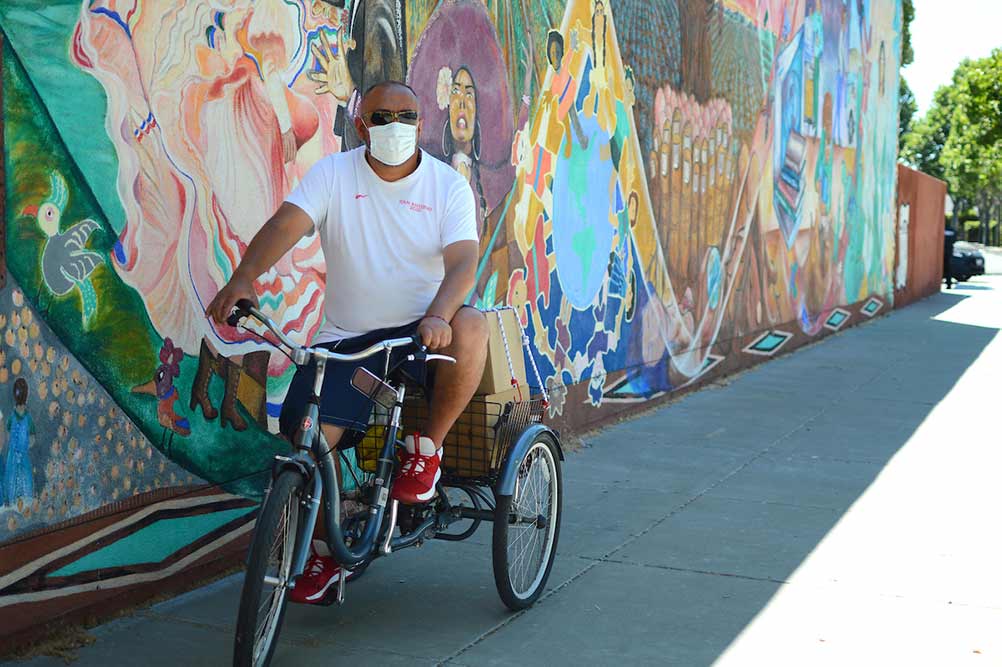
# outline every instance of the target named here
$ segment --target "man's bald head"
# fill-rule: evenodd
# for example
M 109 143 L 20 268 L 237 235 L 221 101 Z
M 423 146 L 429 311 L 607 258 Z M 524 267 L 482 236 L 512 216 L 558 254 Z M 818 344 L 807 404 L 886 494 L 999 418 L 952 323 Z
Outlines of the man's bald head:
M 359 112 L 363 114 L 377 109 L 381 109 L 393 111 L 410 110 L 420 111 L 418 97 L 414 89 L 402 81 L 387 80 L 372 85 L 364 91 L 360 105 Z

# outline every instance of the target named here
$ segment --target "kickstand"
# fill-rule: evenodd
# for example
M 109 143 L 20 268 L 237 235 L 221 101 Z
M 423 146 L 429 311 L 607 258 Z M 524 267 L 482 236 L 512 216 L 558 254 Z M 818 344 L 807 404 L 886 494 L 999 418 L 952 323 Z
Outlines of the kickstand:
M 345 591 L 348 572 L 345 570 L 342 571 L 337 584 L 337 589 L 336 604 L 339 606 L 343 605 L 345 598 Z

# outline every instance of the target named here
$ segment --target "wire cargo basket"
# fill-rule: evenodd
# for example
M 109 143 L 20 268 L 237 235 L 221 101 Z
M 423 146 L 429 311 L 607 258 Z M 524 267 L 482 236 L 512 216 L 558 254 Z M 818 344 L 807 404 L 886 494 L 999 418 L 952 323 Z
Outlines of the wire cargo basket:
M 543 396 L 530 393 L 530 397 L 525 400 L 513 400 L 502 403 L 487 400 L 494 397 L 475 396 L 453 426 L 443 444 L 443 470 L 448 475 L 460 478 L 489 479 L 496 474 L 504 461 L 509 447 L 527 425 L 541 422 L 545 408 Z M 356 452 L 359 466 L 364 472 L 375 473 L 376 461 L 383 446 L 387 414 L 378 410 L 374 415 L 368 430 L 357 446 Z M 413 433 L 423 433 L 428 416 L 428 404 L 422 396 L 411 396 L 406 400 L 402 412 L 400 438 Z

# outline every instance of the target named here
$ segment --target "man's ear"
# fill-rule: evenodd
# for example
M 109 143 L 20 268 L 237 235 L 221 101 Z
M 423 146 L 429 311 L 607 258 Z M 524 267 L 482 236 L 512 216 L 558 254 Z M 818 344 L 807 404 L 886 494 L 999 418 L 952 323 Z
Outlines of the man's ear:
M 367 145 L 369 144 L 369 140 L 368 129 L 365 125 L 360 115 L 357 115 L 352 119 L 357 133 L 360 139 Z
M 419 143 L 422 132 L 423 128 L 423 119 L 419 119 L 417 125 L 417 134 L 416 138 Z

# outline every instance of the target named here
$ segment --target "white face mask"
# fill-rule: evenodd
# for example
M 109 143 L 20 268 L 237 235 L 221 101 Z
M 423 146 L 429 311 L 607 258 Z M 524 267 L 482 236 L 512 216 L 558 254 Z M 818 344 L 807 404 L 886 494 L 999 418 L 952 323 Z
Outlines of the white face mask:
M 369 132 L 369 151 L 373 158 L 388 166 L 398 166 L 404 163 L 415 153 L 417 144 L 417 126 L 405 124 L 400 122 L 393 122 L 386 125 L 378 126 L 366 126 Z

